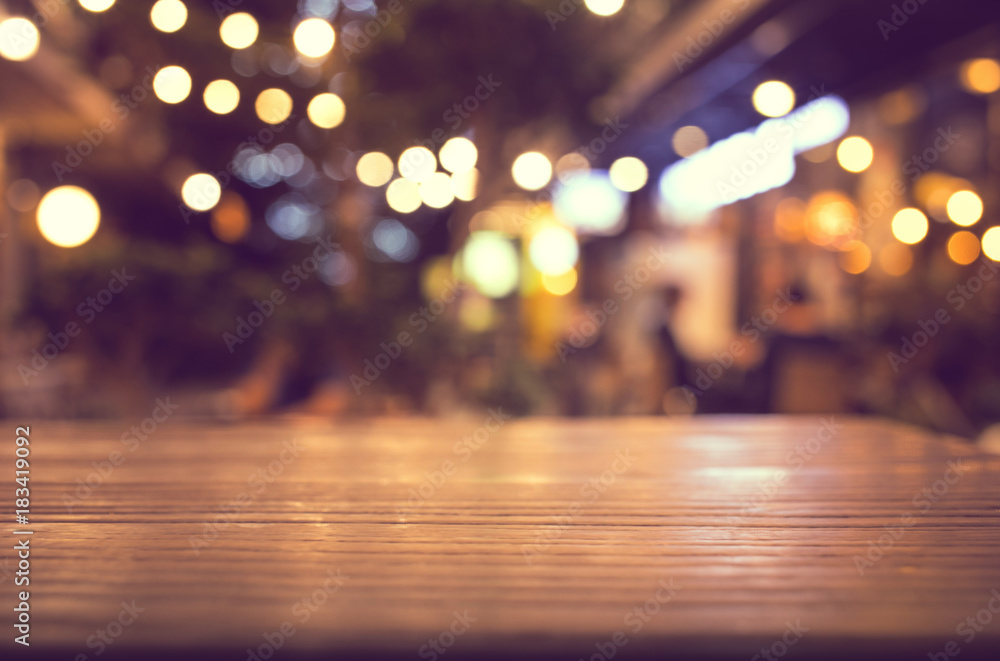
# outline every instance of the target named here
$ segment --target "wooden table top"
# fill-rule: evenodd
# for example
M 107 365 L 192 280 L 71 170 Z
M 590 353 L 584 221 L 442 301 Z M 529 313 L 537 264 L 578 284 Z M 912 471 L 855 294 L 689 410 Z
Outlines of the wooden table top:
M 453 659 L 535 654 L 538 658 L 768 658 L 846 658 L 925 658 L 956 644 L 962 659 L 994 656 L 1000 644 L 1000 577 L 1000 457 L 980 454 L 973 446 L 882 420 L 808 417 L 720 417 L 592 420 L 512 419 L 485 411 L 481 418 L 443 421 L 412 419 L 326 424 L 297 420 L 228 426 L 167 419 L 141 441 L 122 423 L 39 422 L 31 425 L 31 518 L 29 526 L 31 537 L 31 652 L 81 660 L 166 650 L 185 659 L 212 649 L 214 658 L 266 658 L 273 647 L 282 658 L 342 658 L 341 654 Z M 9 619 L 15 604 L 11 573 L 2 571 L 4 608 Z M 8 621 L 0 649 L 19 652 Z

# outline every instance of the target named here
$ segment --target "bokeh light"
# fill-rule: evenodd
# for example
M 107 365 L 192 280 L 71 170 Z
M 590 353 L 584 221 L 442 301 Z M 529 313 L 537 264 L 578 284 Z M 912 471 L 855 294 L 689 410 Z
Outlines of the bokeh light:
M 527 152 L 517 157 L 512 166 L 512 175 L 516 184 L 524 190 L 533 191 L 541 189 L 548 184 L 551 179 L 553 170 L 552 165 L 548 158 L 539 152 Z
M 32 22 L 22 17 L 11 17 L 0 22 L 0 57 L 13 61 L 23 61 L 31 58 L 37 53 L 40 43 L 40 35 L 38 30 Z
M 319 276 L 322 281 L 332 287 L 342 287 L 356 280 L 358 268 L 356 260 L 342 250 L 336 250 L 329 259 L 324 261 L 320 268 Z
M 81 7 L 91 12 L 97 13 L 105 11 L 115 4 L 115 0 L 78 0 Z
M 307 167 L 306 163 L 309 162 L 301 150 L 296 144 L 290 143 L 281 143 L 273 148 L 268 159 L 272 168 L 283 178 L 287 180 L 293 178 Z
M 183 201 L 190 209 L 201 212 L 208 211 L 217 205 L 221 196 L 221 187 L 218 181 L 212 175 L 204 173 L 198 173 L 187 178 L 182 186 L 181 193 Z
M 398 163 L 398 169 L 402 177 L 413 182 L 418 183 L 425 181 L 435 173 L 437 166 L 436 156 L 427 147 L 417 146 L 405 150 L 400 157 Z
M 57 246 L 69 248 L 84 244 L 94 236 L 100 223 L 100 209 L 97 202 L 89 192 L 77 186 L 61 186 L 50 191 L 42 197 L 37 210 L 37 223 L 42 236 L 51 243 Z
M 362 156 L 358 161 L 356 167 L 356 171 L 359 181 L 368 186 L 375 187 L 379 187 L 389 182 L 392 178 L 394 171 L 393 161 L 386 154 L 379 152 L 371 152 Z
M 448 174 L 441 172 L 436 172 L 419 184 L 419 191 L 420 197 L 423 203 L 432 208 L 439 209 L 445 208 L 453 202 L 455 197 L 452 188 L 452 183 L 451 178 Z
M 863 138 L 858 136 L 852 136 L 843 140 L 838 147 L 837 152 L 837 158 L 840 165 L 846 170 L 853 173 L 858 173 L 864 171 L 872 164 L 874 157 L 874 151 L 870 142 Z
M 439 159 L 442 167 L 452 173 L 457 174 L 467 171 L 475 167 L 478 159 L 478 150 L 471 141 L 463 137 L 457 137 L 449 140 L 442 146 L 439 152 Z
M 781 240 L 790 243 L 800 242 L 805 236 L 805 224 L 806 204 L 800 199 L 792 197 L 783 200 L 776 206 L 774 221 L 774 228 L 776 236 Z
M 612 184 L 620 190 L 629 193 L 637 191 L 644 187 L 648 180 L 648 168 L 640 159 L 633 157 L 622 157 L 613 162 L 609 170 L 609 174 Z
M 585 0 L 586 7 L 593 13 L 600 16 L 610 16 L 620 11 L 624 4 L 624 0 Z
M 532 264 L 542 274 L 557 276 L 565 273 L 575 266 L 579 258 L 579 245 L 573 233 L 565 228 L 557 226 L 547 226 L 538 231 L 531 239 L 529 245 L 529 257 Z
M 269 88 L 259 94 L 255 102 L 255 110 L 259 119 L 272 125 L 281 123 L 289 117 L 292 111 L 293 103 L 291 96 L 283 90 L 276 88 Z
M 332 93 L 323 93 L 314 97 L 307 106 L 307 114 L 311 122 L 320 128 L 331 129 L 340 125 L 344 120 L 346 113 L 346 107 L 341 97 Z
M 1000 261 L 1000 226 L 994 226 L 986 231 L 982 239 L 982 246 L 983 252 L 987 257 L 993 261 Z
M 982 58 L 969 61 L 963 64 L 960 77 L 964 88 L 969 91 L 976 94 L 990 94 L 1000 90 L 1000 63 L 993 59 Z
M 188 15 L 187 8 L 181 0 L 158 0 L 151 9 L 150 14 L 150 21 L 157 30 L 167 33 L 172 33 L 177 31 L 183 27 L 186 22 Z
M 452 265 L 452 258 L 448 256 L 429 257 L 424 263 L 419 278 L 420 291 L 425 300 L 430 301 L 440 297 L 441 293 L 449 288 L 455 277 Z
M 593 171 L 573 177 L 559 186 L 554 193 L 554 209 L 557 216 L 565 223 L 583 233 L 610 235 L 622 230 L 628 198 L 626 194 L 613 185 L 608 174 L 603 171 Z
M 392 209 L 400 213 L 411 213 L 419 208 L 422 204 L 420 193 L 419 184 L 404 178 L 400 178 L 391 182 L 386 190 L 386 196 L 387 202 Z
M 220 36 L 225 45 L 237 50 L 247 48 L 255 42 L 259 33 L 259 27 L 255 18 L 250 14 L 242 12 L 230 15 L 223 20 L 220 26 Z
M 954 233 L 949 239 L 947 246 L 947 251 L 950 259 L 960 265 L 972 264 L 979 256 L 981 246 L 979 238 L 971 232 L 963 230 Z
M 705 131 L 699 127 L 691 125 L 679 128 L 674 134 L 672 138 L 672 146 L 677 155 L 687 158 L 704 149 L 708 146 L 709 140 Z
M 575 289 L 578 282 L 578 275 L 576 269 L 571 269 L 563 273 L 555 276 L 546 274 L 542 274 L 541 279 L 542 285 L 545 290 L 550 293 L 557 296 L 564 296 L 570 293 Z
M 517 252 L 511 241 L 500 233 L 489 231 L 477 231 L 470 234 L 461 253 L 461 269 L 464 278 L 473 284 L 479 292 L 492 298 L 503 298 L 513 293 L 517 286 L 519 278 L 519 260 Z
M 908 86 L 886 94 L 879 100 L 878 105 L 879 114 L 883 120 L 892 125 L 903 125 L 912 121 L 925 110 L 927 102 L 926 94 L 922 92 L 918 86 Z
M 846 238 L 856 226 L 857 212 L 856 208 L 850 199 L 842 193 L 835 191 L 825 191 L 816 194 L 809 200 L 804 221 L 804 226 L 806 238 L 815 245 L 836 247 L 844 242 Z
M 212 209 L 211 220 L 211 228 L 214 235 L 220 240 L 226 243 L 236 243 L 244 237 L 249 229 L 250 223 L 250 215 L 248 206 L 240 195 L 231 191 L 227 191 L 222 194 L 219 204 Z
M 452 191 L 456 199 L 463 201 L 471 201 L 475 199 L 478 193 L 479 171 L 475 168 L 454 174 L 451 178 Z
M 322 229 L 324 222 L 324 215 L 322 209 L 299 192 L 292 192 L 284 195 L 273 202 L 265 212 L 265 221 L 267 225 L 277 236 L 290 241 L 299 240 L 308 236 L 314 236 Z
M 964 179 L 947 175 L 940 172 L 931 171 L 920 177 L 913 186 L 913 194 L 916 202 L 928 211 L 928 215 L 941 222 L 949 221 L 947 207 L 948 201 L 955 192 L 971 189 L 971 183 Z
M 470 333 L 484 333 L 496 327 L 499 317 L 494 302 L 490 299 L 480 295 L 466 295 L 460 302 L 458 314 L 458 319 L 462 327 Z
M 293 36 L 293 40 L 296 50 L 307 57 L 314 58 L 323 57 L 331 51 L 335 43 L 336 36 L 333 27 L 325 20 L 318 18 L 308 18 L 296 26 Z
M 982 200 L 974 191 L 964 190 L 955 192 L 948 200 L 947 205 L 947 213 L 952 222 L 963 227 L 968 227 L 973 225 L 979 221 L 982 217 L 984 208 Z
M 221 79 L 210 82 L 206 87 L 203 96 L 204 102 L 207 108 L 212 112 L 218 114 L 227 114 L 235 110 L 239 103 L 240 97 L 239 89 L 235 84 L 228 80 Z
M 891 276 L 898 277 L 906 274 L 912 267 L 914 259 L 912 250 L 906 245 L 895 242 L 889 242 L 879 253 L 879 265 L 885 273 Z
M 872 256 L 870 248 L 862 242 L 858 241 L 853 241 L 846 245 L 843 251 L 839 253 L 839 262 L 843 270 L 848 273 L 857 275 L 866 271 L 869 267 L 872 260 Z
M 169 104 L 176 104 L 185 100 L 190 93 L 192 85 L 191 77 L 183 67 L 172 65 L 160 69 L 153 78 L 153 90 L 157 97 L 162 101 Z
M 894 215 L 891 225 L 893 236 L 901 242 L 910 245 L 918 243 L 926 237 L 929 227 L 928 219 L 924 213 L 914 208 L 904 208 Z
M 399 221 L 395 219 L 383 219 L 376 224 L 371 234 L 371 241 L 381 254 L 393 261 L 404 263 L 410 262 L 417 256 L 420 246 L 419 240 L 413 232 Z
M 760 84 L 753 93 L 752 100 L 755 109 L 762 115 L 774 118 L 783 116 L 789 113 L 795 106 L 795 93 L 786 83 L 779 81 L 769 81 Z

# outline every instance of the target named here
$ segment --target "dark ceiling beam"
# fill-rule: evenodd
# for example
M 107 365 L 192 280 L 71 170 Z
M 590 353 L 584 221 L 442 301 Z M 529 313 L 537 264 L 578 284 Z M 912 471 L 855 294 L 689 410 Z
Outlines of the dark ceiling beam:
M 669 21 L 666 33 L 643 55 L 638 56 L 635 62 L 602 99 L 600 112 L 606 115 L 629 115 L 654 93 L 682 76 L 686 67 L 678 66 L 678 56 L 685 57 L 690 45 L 689 38 L 697 38 L 697 34 L 708 31 L 711 35 L 709 26 L 716 27 L 718 32 L 695 60 L 708 59 L 721 48 L 734 33 L 752 20 L 759 20 L 758 15 L 778 0 L 710 0 L 695 5 L 676 22 Z

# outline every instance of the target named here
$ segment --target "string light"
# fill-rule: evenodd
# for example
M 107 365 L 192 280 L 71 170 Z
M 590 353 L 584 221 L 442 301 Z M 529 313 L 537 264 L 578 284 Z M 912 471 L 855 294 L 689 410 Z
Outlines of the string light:
M 896 239 L 905 244 L 912 245 L 920 242 L 926 237 L 929 226 L 927 217 L 920 210 L 913 208 L 905 208 L 896 213 L 891 224 L 892 232 Z
M 615 14 L 620 11 L 624 4 L 624 0 L 585 0 L 585 4 L 590 11 L 596 15 L 601 16 L 610 16 Z
M 995 226 L 986 231 L 982 239 L 982 246 L 983 252 L 987 257 L 993 261 L 1000 262 L 1000 226 Z
M 218 204 L 221 196 L 221 187 L 219 183 L 212 175 L 204 173 L 198 173 L 187 178 L 182 187 L 181 193 L 184 203 L 192 210 L 202 212 L 210 210 Z
M 516 184 L 524 190 L 533 191 L 543 188 L 551 180 L 553 168 L 549 159 L 539 152 L 527 152 L 517 157 L 512 166 L 512 175 Z
M 40 42 L 40 35 L 34 24 L 26 18 L 20 17 L 11 17 L 0 22 L 0 57 L 13 61 L 24 61 L 29 59 L 37 53 Z
M 84 244 L 96 234 L 100 221 L 100 209 L 97 202 L 89 192 L 77 186 L 62 186 L 49 191 L 40 201 L 36 214 L 39 231 L 46 240 L 57 246 L 69 248 Z
M 346 107 L 343 101 L 338 95 L 331 93 L 323 93 L 314 97 L 307 107 L 307 114 L 311 122 L 320 128 L 331 129 L 340 125 L 344 120 L 346 113 Z
M 291 96 L 286 92 L 277 88 L 270 88 L 261 92 L 258 96 L 255 103 L 255 110 L 259 119 L 272 125 L 281 123 L 290 116 L 293 105 Z
M 872 164 L 874 157 L 874 153 L 872 145 L 864 138 L 857 136 L 845 138 L 840 144 L 837 151 L 837 156 L 839 164 L 846 170 L 853 173 L 859 173 L 865 170 Z
M 478 150 L 471 141 L 463 137 L 457 137 L 449 140 L 442 146 L 439 152 L 439 157 L 442 167 L 450 172 L 457 174 L 474 168 L 478 159 Z
M 183 67 L 173 65 L 165 67 L 159 70 L 153 78 L 153 90 L 157 97 L 162 101 L 169 104 L 176 104 L 185 100 L 190 93 L 192 84 L 191 77 Z
M 456 199 L 463 201 L 471 201 L 475 199 L 478 193 L 479 170 L 473 168 L 456 174 L 451 177 L 451 188 Z
M 972 93 L 986 95 L 1000 90 L 1000 63 L 992 59 L 982 58 L 969 61 L 963 65 L 961 73 L 961 80 L 964 87 Z
M 613 162 L 609 170 L 609 174 L 612 184 L 621 191 L 630 193 L 640 190 L 648 182 L 648 170 L 646 166 L 640 159 L 633 157 L 623 157 Z
M 212 112 L 218 114 L 227 114 L 233 111 L 238 106 L 240 97 L 239 89 L 235 84 L 227 80 L 221 79 L 213 81 L 207 85 L 203 96 L 206 107 Z
M 433 175 L 437 166 L 436 157 L 430 150 L 424 147 L 417 146 L 405 150 L 399 158 L 398 167 L 400 174 L 406 179 L 416 183 L 423 182 Z
M 296 50 L 304 56 L 312 58 L 321 58 L 331 51 L 335 43 L 335 33 L 333 27 L 325 20 L 318 18 L 309 18 L 299 23 L 295 30 L 293 36 L 293 40 Z
M 225 17 L 220 26 L 220 36 L 225 45 L 237 50 L 247 48 L 255 42 L 259 33 L 259 27 L 255 18 L 250 14 L 241 12 Z
M 786 83 L 779 81 L 769 81 L 760 84 L 753 93 L 752 102 L 756 110 L 762 115 L 774 118 L 786 115 L 795 107 L 795 93 Z
M 186 22 L 188 15 L 187 8 L 181 0 L 158 0 L 151 9 L 150 14 L 150 18 L 151 22 L 156 29 L 166 33 L 172 33 L 177 31 L 183 27 Z
M 386 190 L 386 196 L 387 202 L 392 209 L 400 213 L 411 213 L 417 210 L 421 205 L 421 198 L 418 184 L 405 178 L 400 178 L 391 182 Z
M 442 209 L 451 204 L 454 200 L 454 194 L 452 190 L 452 183 L 450 175 L 440 172 L 435 172 L 423 182 L 419 184 L 419 192 L 422 202 L 431 208 Z
M 970 264 L 978 258 L 980 253 L 980 241 L 976 235 L 968 231 L 963 230 L 954 233 L 950 238 L 947 245 L 947 251 L 950 259 L 960 265 L 965 265 Z
M 983 214 L 983 203 L 980 197 L 974 192 L 968 190 L 956 191 L 948 200 L 947 205 L 947 213 L 949 218 L 956 224 L 963 227 L 968 227 L 973 225 L 979 221 Z
M 394 171 L 393 162 L 386 154 L 379 152 L 372 152 L 366 154 L 359 159 L 356 168 L 356 172 L 359 179 L 363 184 L 373 187 L 379 187 L 389 182 L 393 175 Z
M 90 12 L 99 13 L 107 10 L 115 4 L 115 0 L 79 0 L 80 6 Z

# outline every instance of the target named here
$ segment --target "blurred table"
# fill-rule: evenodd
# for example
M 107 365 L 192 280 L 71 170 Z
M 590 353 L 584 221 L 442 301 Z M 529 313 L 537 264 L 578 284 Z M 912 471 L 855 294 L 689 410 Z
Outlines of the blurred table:
M 485 411 L 481 418 L 456 421 L 396 420 L 326 424 L 298 421 L 223 426 L 166 419 L 141 442 L 128 431 L 137 421 L 114 424 L 15 421 L 32 426 L 31 656 L 46 651 L 65 659 L 97 659 L 99 630 L 116 634 L 100 658 L 142 652 L 142 658 L 195 657 L 254 659 L 280 647 L 280 658 L 395 655 L 401 658 L 481 658 L 533 654 L 540 658 L 751 658 L 765 649 L 776 658 L 863 658 L 860 652 L 923 660 L 956 644 L 962 659 L 993 656 L 1000 642 L 1000 615 L 969 637 L 958 633 L 965 618 L 991 615 L 991 591 L 1000 587 L 1000 458 L 980 454 L 971 446 L 887 421 L 809 417 L 577 420 L 507 420 Z M 11 619 L 14 588 L 9 573 L 4 578 L 4 610 Z M 0 649 L 15 652 L 9 621 Z

